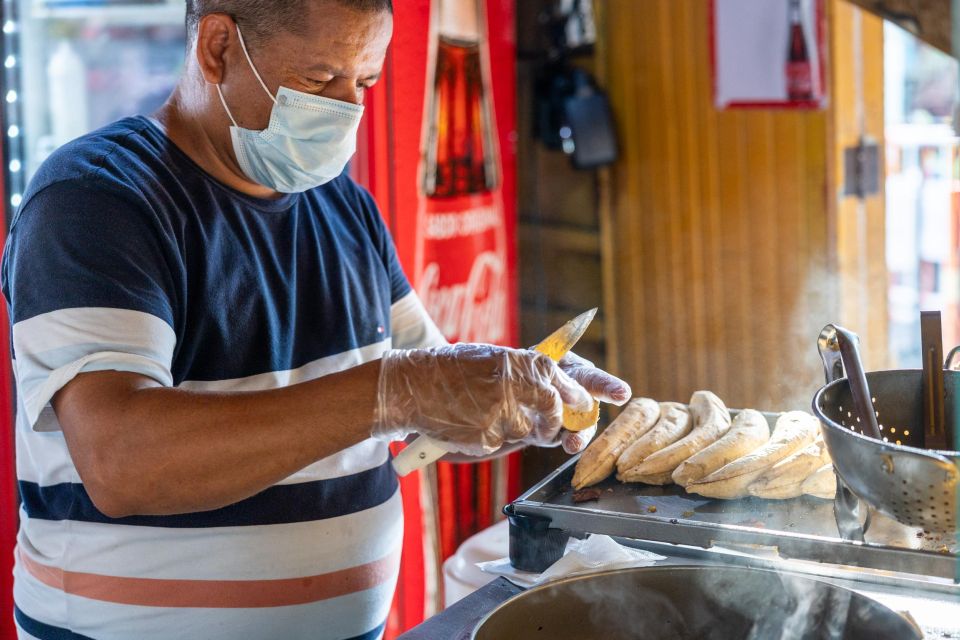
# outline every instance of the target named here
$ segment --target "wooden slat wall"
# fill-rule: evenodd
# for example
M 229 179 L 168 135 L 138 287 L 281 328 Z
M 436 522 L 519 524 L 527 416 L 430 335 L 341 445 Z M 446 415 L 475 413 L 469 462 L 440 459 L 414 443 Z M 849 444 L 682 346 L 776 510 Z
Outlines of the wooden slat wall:
M 884 133 L 883 68 L 879 61 L 883 60 L 883 20 L 843 0 L 830 3 L 832 33 L 833 85 L 833 107 L 830 111 L 832 150 L 831 174 L 837 186 L 828 204 L 836 229 L 836 272 L 840 274 L 840 306 L 838 318 L 859 334 L 864 345 L 864 359 L 868 370 L 888 367 L 888 328 L 887 297 L 888 281 L 885 260 L 885 206 L 883 165 L 881 161 L 881 192 L 863 199 L 844 195 L 841 188 L 844 182 L 843 149 L 866 139 L 880 146 L 882 156 Z
M 615 303 L 616 321 L 607 323 L 607 342 L 615 352 L 616 369 L 634 385 L 634 393 L 684 401 L 697 388 L 715 389 L 731 406 L 750 406 L 764 409 L 807 408 L 823 377 L 814 344 L 819 330 L 827 321 L 841 321 L 835 270 L 841 258 L 835 225 L 839 206 L 828 197 L 840 168 L 834 166 L 833 110 L 810 112 L 761 110 L 717 112 L 712 103 L 707 0 L 605 0 L 594 5 L 602 10 L 603 68 L 623 143 L 623 158 L 609 175 L 609 210 L 600 217 L 609 228 L 602 231 L 609 268 L 604 272 L 609 302 Z M 850 286 L 855 287 L 868 276 L 858 272 Z
M 597 178 L 595 172 L 574 170 L 563 152 L 550 149 L 534 138 L 534 83 L 537 71 L 545 62 L 545 30 L 540 22 L 541 13 L 553 10 L 554 0 L 525 0 L 517 3 L 517 41 L 521 57 L 517 64 L 518 84 L 518 211 L 519 215 L 518 256 L 520 270 L 521 344 L 534 344 L 574 316 L 594 306 L 602 307 L 602 278 L 597 197 Z M 606 350 L 603 339 L 604 308 L 576 348 L 578 353 L 602 366 Z M 589 71 L 593 63 L 592 56 L 579 56 L 573 62 Z
M 521 344 L 532 345 L 579 313 L 594 306 L 601 306 L 601 312 L 576 347 L 576 352 L 602 366 L 610 366 L 604 361 L 606 320 L 611 311 L 603 302 L 600 229 L 597 201 L 598 197 L 596 172 L 574 170 L 563 152 L 548 149 L 534 138 L 534 80 L 536 72 L 544 63 L 544 28 L 540 21 L 541 12 L 552 10 L 555 0 L 522 0 L 517 2 L 518 82 L 518 211 L 519 215 L 518 252 L 521 287 Z M 544 449 L 529 447 L 522 452 L 523 487 L 529 487 L 570 458 L 560 448 Z M 582 55 L 573 62 L 590 71 L 595 56 Z

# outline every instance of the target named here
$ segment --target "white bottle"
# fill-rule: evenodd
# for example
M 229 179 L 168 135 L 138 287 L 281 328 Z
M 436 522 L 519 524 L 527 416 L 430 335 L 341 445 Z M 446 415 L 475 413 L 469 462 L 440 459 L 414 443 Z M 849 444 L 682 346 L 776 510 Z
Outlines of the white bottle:
M 67 40 L 61 40 L 50 59 L 47 68 L 49 109 L 53 137 L 57 147 L 88 132 L 86 69 L 84 62 Z

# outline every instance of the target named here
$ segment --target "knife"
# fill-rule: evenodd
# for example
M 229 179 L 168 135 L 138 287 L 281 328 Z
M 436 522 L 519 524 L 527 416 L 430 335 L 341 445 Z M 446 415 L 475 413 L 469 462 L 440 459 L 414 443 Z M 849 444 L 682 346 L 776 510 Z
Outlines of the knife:
M 534 347 L 533 350 L 546 355 L 556 362 L 569 352 L 587 330 L 599 309 L 594 308 L 573 318 Z M 419 436 L 393 459 L 394 470 L 401 477 L 430 464 L 450 452 L 443 445 L 425 436 Z

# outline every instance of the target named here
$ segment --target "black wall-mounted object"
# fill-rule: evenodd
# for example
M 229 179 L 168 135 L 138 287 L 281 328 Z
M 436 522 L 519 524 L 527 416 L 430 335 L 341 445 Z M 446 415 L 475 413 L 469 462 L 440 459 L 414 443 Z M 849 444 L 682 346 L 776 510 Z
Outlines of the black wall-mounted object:
M 590 73 L 561 61 L 543 66 L 537 77 L 535 131 L 536 137 L 549 148 L 562 151 L 571 157 L 572 164 L 576 169 L 589 170 L 609 165 L 618 158 L 618 146 L 612 113 L 607 96 L 597 85 Z
M 564 151 L 570 155 L 573 166 L 577 169 L 586 170 L 599 168 L 615 162 L 618 156 L 618 149 L 611 108 L 606 95 L 594 86 L 586 90 L 578 92 L 564 101 L 563 112 L 565 122 L 560 131 Z
M 568 0 L 543 13 L 539 19 L 544 28 L 543 37 L 548 44 L 543 54 L 543 61 L 535 75 L 534 136 L 550 149 L 562 151 L 568 155 L 574 168 L 582 170 L 596 169 L 613 163 L 618 158 L 618 146 L 613 117 L 608 98 L 589 72 L 571 63 L 572 59 L 593 49 L 583 25 L 593 20 L 587 20 L 590 4 L 581 0 Z M 583 35 L 573 43 L 570 39 L 570 33 Z

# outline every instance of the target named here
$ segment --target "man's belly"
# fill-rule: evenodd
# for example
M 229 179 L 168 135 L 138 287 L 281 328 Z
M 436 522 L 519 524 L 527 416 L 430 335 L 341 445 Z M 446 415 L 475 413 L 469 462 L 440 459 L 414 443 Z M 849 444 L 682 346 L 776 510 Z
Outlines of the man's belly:
M 403 527 L 400 493 L 386 457 L 363 442 L 360 451 L 342 453 L 361 456 L 378 465 L 347 477 L 335 475 L 357 460 L 322 461 L 232 510 L 202 513 L 193 527 L 188 516 L 103 522 L 75 519 L 24 518 L 19 538 L 15 598 L 23 618 L 98 639 L 159 638 L 179 637 L 212 639 L 245 637 L 336 638 L 375 637 L 388 612 L 398 570 Z

